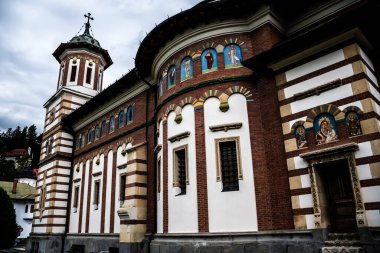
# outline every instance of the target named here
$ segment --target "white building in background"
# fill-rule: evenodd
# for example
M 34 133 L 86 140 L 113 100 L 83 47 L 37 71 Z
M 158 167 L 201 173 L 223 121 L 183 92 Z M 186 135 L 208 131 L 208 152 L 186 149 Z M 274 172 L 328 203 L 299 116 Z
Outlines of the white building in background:
M 14 207 L 16 215 L 16 220 L 17 224 L 21 227 L 20 232 L 18 239 L 26 239 L 29 235 L 31 231 L 32 227 L 32 223 L 34 206 L 34 200 L 36 192 L 36 188 L 26 183 L 19 183 L 17 178 L 15 181 L 11 182 L 0 181 L 0 188 L 4 189 L 10 197 Z

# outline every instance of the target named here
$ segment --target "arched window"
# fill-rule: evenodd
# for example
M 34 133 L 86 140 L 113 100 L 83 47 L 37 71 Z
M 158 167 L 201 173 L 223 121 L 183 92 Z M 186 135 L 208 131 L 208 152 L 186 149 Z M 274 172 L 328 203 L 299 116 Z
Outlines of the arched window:
M 96 125 L 95 127 L 95 131 L 94 138 L 95 140 L 99 138 L 100 136 L 100 129 L 99 125 Z
M 193 62 L 192 58 L 188 56 L 183 59 L 181 63 L 181 82 L 191 78 L 193 77 Z
M 158 97 L 162 96 L 163 92 L 163 80 L 162 75 L 159 79 L 157 87 L 157 95 Z
M 77 80 L 79 65 L 80 60 L 76 58 L 70 60 L 70 66 L 68 78 L 69 78 L 69 82 L 76 82 Z
M 81 138 L 81 146 L 82 148 L 85 144 L 85 133 L 82 133 Z
M 110 119 L 109 124 L 109 133 L 113 132 L 115 127 L 115 118 L 113 115 Z
M 167 84 L 169 90 L 172 87 L 176 84 L 176 67 L 177 66 L 173 65 L 168 69 L 167 76 Z
M 120 111 L 118 115 L 118 128 L 120 128 L 124 126 L 124 111 Z
M 53 145 L 54 140 L 52 136 L 49 141 L 46 142 L 48 142 L 47 153 L 47 154 L 51 154 L 52 153 Z
M 130 105 L 127 110 L 127 112 L 126 119 L 128 125 L 130 123 L 133 122 L 134 114 L 134 109 L 132 105 Z
M 349 136 L 354 136 L 361 135 L 362 133 L 362 131 L 359 117 L 356 111 L 350 111 L 346 113 L 346 115 L 345 119 Z
M 204 50 L 201 56 L 202 68 L 202 73 L 206 73 L 214 71 L 216 71 L 218 67 L 217 64 L 217 53 L 215 49 L 210 48 L 205 50 Z
M 100 136 L 104 136 L 105 135 L 106 127 L 106 120 L 104 120 L 101 124 L 100 132 Z
M 87 135 L 87 143 L 90 143 L 92 140 L 92 131 L 93 130 L 89 129 Z
M 241 67 L 242 55 L 241 50 L 239 46 L 235 44 L 230 44 L 224 47 L 224 58 L 225 68 Z
M 317 144 L 321 144 L 328 143 L 334 141 L 338 139 L 338 133 L 336 123 L 334 118 L 331 114 L 325 113 L 323 113 L 314 118 L 314 128 L 316 139 Z

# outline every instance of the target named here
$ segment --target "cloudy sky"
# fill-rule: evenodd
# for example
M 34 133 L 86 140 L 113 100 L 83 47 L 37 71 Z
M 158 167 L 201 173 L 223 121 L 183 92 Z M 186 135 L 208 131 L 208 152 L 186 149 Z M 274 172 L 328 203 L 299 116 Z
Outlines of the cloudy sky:
M 59 66 L 52 54 L 61 42 L 67 42 L 78 33 L 85 21 L 84 14 L 90 12 L 95 19 L 92 23 L 92 29 L 95 38 L 99 40 L 102 47 L 108 50 L 114 64 L 105 72 L 104 85 L 106 87 L 134 67 L 133 61 L 140 41 L 145 37 L 145 33 L 151 31 L 155 25 L 166 19 L 167 15 L 171 16 L 196 4 L 200 0 L 60 0 L 0 0 L 0 130 L 35 124 L 38 132 L 42 133 L 45 110 L 42 105 L 55 93 Z

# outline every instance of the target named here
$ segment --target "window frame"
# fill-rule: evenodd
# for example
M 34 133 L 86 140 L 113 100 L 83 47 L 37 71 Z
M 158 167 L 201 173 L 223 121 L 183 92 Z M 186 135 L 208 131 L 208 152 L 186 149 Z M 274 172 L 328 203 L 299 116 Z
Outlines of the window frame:
M 92 139 L 92 129 L 89 129 L 87 132 L 87 144 L 91 143 Z
M 100 125 L 100 137 L 101 137 L 105 136 L 106 132 L 106 127 L 107 123 L 106 120 L 103 120 L 101 124 Z
M 94 181 L 94 187 L 93 200 L 93 204 L 94 210 L 98 210 L 99 209 L 100 197 L 100 186 L 101 188 L 100 182 L 101 180 L 99 179 Z
M 134 105 L 130 105 L 129 107 L 128 105 L 127 112 L 125 113 L 126 119 L 126 124 L 129 124 L 133 122 L 134 120 Z M 130 120 L 129 118 L 129 115 L 131 112 L 132 116 Z
M 118 115 L 118 121 L 117 128 L 119 129 L 123 127 L 124 127 L 124 114 L 125 114 L 123 110 L 119 112 Z M 121 121 L 122 119 L 122 123 Z
M 186 186 L 189 185 L 188 158 L 188 144 L 187 144 L 174 148 L 172 153 L 173 155 L 173 187 L 177 187 L 181 188 L 181 186 L 179 180 L 179 168 L 177 167 L 178 163 L 178 159 L 176 153 L 177 152 L 183 150 L 185 150 L 185 173 L 186 177 L 185 182 L 185 190 L 183 193 L 182 188 L 180 193 L 175 196 L 177 196 L 186 194 Z
M 73 211 L 74 213 L 78 211 L 77 210 L 79 203 L 79 196 L 80 186 L 78 185 L 74 187 L 73 205 Z
M 158 194 L 162 193 L 161 192 L 161 157 L 160 156 L 157 160 L 156 169 L 157 176 L 156 174 L 157 182 L 157 189 L 156 189 Z
M 222 177 L 221 157 L 220 150 L 220 143 L 233 141 L 235 142 L 236 150 L 237 168 L 238 176 L 238 181 L 243 179 L 243 175 L 241 163 L 241 156 L 240 143 L 240 139 L 239 135 L 234 137 L 227 137 L 215 139 L 215 150 L 216 156 L 215 154 L 216 160 L 216 181 L 219 182 L 223 182 Z
M 126 189 L 127 189 L 126 185 L 127 179 L 127 174 L 125 173 L 123 173 L 119 175 L 119 201 L 120 207 L 122 206 L 125 200 Z M 124 185 L 123 183 L 124 180 Z M 123 179 L 124 178 L 126 179 Z
M 111 116 L 109 120 L 109 133 L 116 131 L 115 130 L 115 116 Z M 112 126 L 112 130 L 111 127 L 111 125 Z M 112 125 L 111 124 L 112 121 Z

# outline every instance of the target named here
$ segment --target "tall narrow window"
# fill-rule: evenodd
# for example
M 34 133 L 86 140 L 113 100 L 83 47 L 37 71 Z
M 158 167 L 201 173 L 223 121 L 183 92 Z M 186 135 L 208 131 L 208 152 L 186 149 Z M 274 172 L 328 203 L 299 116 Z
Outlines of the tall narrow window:
M 173 181 L 173 186 L 176 187 L 180 187 L 180 192 L 176 195 L 182 195 L 186 194 L 186 186 L 188 183 L 187 159 L 187 146 L 183 146 L 174 150 L 174 159 L 173 163 L 174 167 L 173 176 L 174 176 Z
M 157 193 L 160 193 L 161 191 L 161 159 L 158 159 L 157 164 Z
M 120 183 L 119 196 L 120 206 L 122 206 L 125 200 L 126 186 L 126 175 L 121 175 L 120 178 Z
M 87 67 L 86 76 L 86 82 L 87 84 L 91 84 L 92 70 L 92 68 L 91 67 Z
M 104 136 L 105 135 L 106 127 L 106 121 L 104 120 L 101 125 L 100 134 L 100 136 Z
M 238 181 L 241 176 L 239 172 L 239 159 L 237 147 L 237 142 L 234 140 L 228 140 L 226 141 L 220 141 L 218 146 L 219 152 L 218 151 L 219 157 L 219 161 L 218 163 L 220 168 L 219 177 L 221 172 L 221 178 L 223 187 L 223 191 L 239 191 L 239 183 Z
M 109 121 L 109 133 L 113 132 L 114 131 L 115 123 L 115 117 L 112 116 Z
M 74 82 L 76 78 L 77 68 L 76 64 L 75 66 L 74 64 L 71 69 L 70 82 Z
M 73 207 L 73 211 L 76 212 L 78 207 L 79 195 L 79 186 L 76 186 L 74 192 L 74 198 Z
M 34 204 L 32 204 L 30 208 L 30 213 L 33 213 L 34 211 Z
M 25 213 L 29 212 L 28 211 L 28 204 L 26 204 L 25 207 Z
M 82 133 L 81 138 L 81 146 L 82 148 L 85 144 L 85 133 Z
M 94 138 L 95 140 L 99 138 L 100 136 L 100 129 L 99 125 L 96 125 L 95 128 L 95 134 Z
M 128 124 L 132 122 L 133 122 L 134 114 L 134 109 L 132 105 L 128 107 L 127 112 L 127 118 L 126 116 L 127 124 Z
M 98 210 L 99 200 L 100 183 L 100 182 L 101 181 L 95 181 L 94 188 L 94 193 L 93 200 L 94 210 Z
M 122 111 L 120 111 L 118 115 L 118 128 L 120 128 L 124 126 L 124 112 Z
M 87 139 L 87 143 L 90 143 L 92 139 L 92 130 L 90 129 L 88 130 Z

